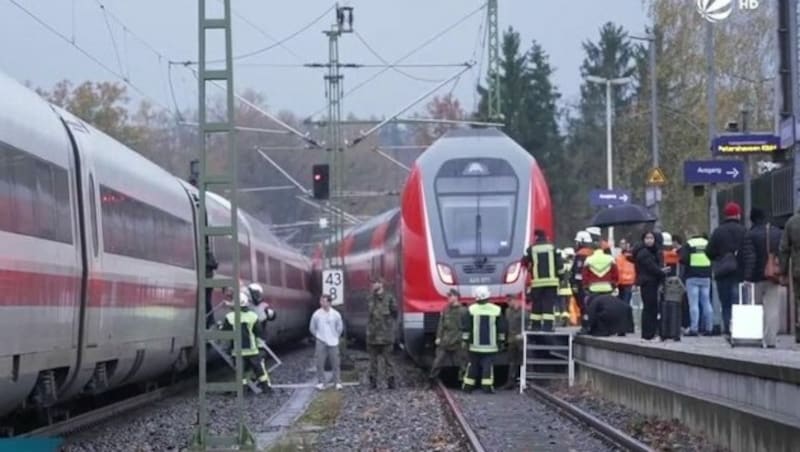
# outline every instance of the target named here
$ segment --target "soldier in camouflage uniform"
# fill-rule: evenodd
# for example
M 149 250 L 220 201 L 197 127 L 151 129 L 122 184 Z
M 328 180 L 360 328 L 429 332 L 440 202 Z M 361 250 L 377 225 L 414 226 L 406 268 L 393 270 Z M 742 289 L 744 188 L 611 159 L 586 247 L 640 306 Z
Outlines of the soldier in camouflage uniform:
M 431 382 L 437 379 L 441 369 L 444 365 L 457 366 L 462 372 L 466 362 L 465 351 L 462 344 L 461 322 L 466 310 L 461 304 L 459 300 L 460 295 L 457 290 L 451 289 L 448 293 L 448 304 L 441 313 L 438 325 L 435 342 L 436 346 L 436 353 L 430 375 Z M 458 379 L 462 378 L 461 371 Z
M 795 308 L 795 339 L 796 343 L 800 343 L 800 212 L 793 215 L 786 223 L 782 237 L 780 248 L 780 263 L 781 275 L 786 279 L 791 278 Z M 791 262 L 791 275 L 790 272 L 790 260 Z
M 524 306 L 520 297 L 508 293 L 506 300 L 508 307 L 505 313 L 506 324 L 508 329 L 508 346 L 507 350 L 509 362 L 508 379 L 503 389 L 512 389 L 516 386 L 515 381 L 519 375 L 520 367 L 522 364 L 523 343 L 522 336 L 522 322 L 525 317 Z
M 394 371 L 390 356 L 394 344 L 395 334 L 394 328 L 398 314 L 396 301 L 393 295 L 384 291 L 383 279 L 379 278 L 373 282 L 372 292 L 368 300 L 368 318 L 366 340 L 370 361 L 368 375 L 371 389 L 377 389 L 378 362 L 379 358 L 384 362 L 384 371 L 387 378 L 387 387 L 392 390 L 395 386 Z

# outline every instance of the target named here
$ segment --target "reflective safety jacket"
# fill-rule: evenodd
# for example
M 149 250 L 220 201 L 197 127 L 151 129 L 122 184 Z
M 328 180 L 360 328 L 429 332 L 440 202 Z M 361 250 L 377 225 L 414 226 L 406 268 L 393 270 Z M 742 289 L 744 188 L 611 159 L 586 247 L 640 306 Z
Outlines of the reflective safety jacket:
M 708 240 L 702 237 L 694 237 L 687 241 L 685 246 L 681 250 L 681 262 L 685 267 L 685 274 L 686 278 L 711 278 L 711 261 L 706 254 L 706 250 L 708 246 Z
M 260 335 L 260 329 L 258 325 L 258 315 L 254 312 L 244 307 L 240 312 L 241 330 L 241 340 L 242 356 L 251 356 L 258 355 L 259 351 L 256 337 Z M 223 330 L 230 330 L 234 329 L 235 321 L 235 312 L 232 311 L 225 315 L 225 322 L 223 326 Z
M 470 352 L 479 353 L 497 353 L 499 350 L 499 343 L 505 341 L 507 329 L 505 319 L 502 314 L 501 308 L 487 300 L 472 304 L 462 318 L 462 340 L 467 342 Z
M 671 273 L 667 276 L 678 276 L 678 272 L 680 264 L 680 258 L 678 252 L 673 249 L 663 249 L 663 259 L 664 265 L 670 267 Z
M 561 268 L 563 264 L 560 256 L 553 245 L 545 241 L 540 241 L 527 248 L 523 261 L 528 270 L 530 279 L 529 284 L 531 288 L 554 287 L 558 287 L 559 283 L 558 275 L 561 273 Z
M 623 252 L 618 255 L 616 259 L 616 263 L 619 274 L 619 286 L 631 286 L 635 285 L 636 277 L 635 265 L 629 253 Z
M 618 282 L 618 271 L 613 257 L 602 250 L 598 249 L 587 259 L 583 268 L 583 285 L 585 290 L 592 294 L 607 293 L 613 292 L 615 286 Z

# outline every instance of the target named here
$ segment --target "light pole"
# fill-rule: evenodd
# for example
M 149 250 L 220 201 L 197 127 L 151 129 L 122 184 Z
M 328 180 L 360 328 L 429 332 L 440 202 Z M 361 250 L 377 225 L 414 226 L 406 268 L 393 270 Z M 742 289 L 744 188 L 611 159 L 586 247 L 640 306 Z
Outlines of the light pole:
M 612 85 L 625 85 L 631 81 L 631 77 L 614 78 L 610 79 L 591 75 L 587 75 L 585 79 L 589 82 L 601 84 L 605 84 L 606 88 L 606 129 L 607 177 L 607 190 L 613 190 L 613 177 L 612 127 Z M 610 227 L 608 234 L 609 245 L 613 247 L 614 243 L 613 227 Z
M 644 37 L 634 36 L 630 36 L 630 39 L 648 41 L 650 84 L 651 108 L 651 116 L 652 154 L 653 168 L 659 168 L 659 162 L 658 118 L 657 97 L 656 46 L 656 37 L 654 33 L 647 32 Z M 661 223 L 660 218 L 660 203 L 657 196 L 654 200 L 653 211 L 656 221 L 656 227 L 660 230 Z

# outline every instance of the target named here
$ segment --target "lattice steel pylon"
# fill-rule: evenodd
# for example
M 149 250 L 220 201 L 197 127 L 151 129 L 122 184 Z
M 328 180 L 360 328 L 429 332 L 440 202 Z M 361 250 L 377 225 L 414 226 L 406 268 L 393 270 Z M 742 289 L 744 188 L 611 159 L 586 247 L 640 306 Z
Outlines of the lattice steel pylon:
M 501 96 L 500 75 L 499 41 L 498 18 L 498 0 L 488 0 L 487 5 L 488 61 L 488 73 L 490 80 L 488 91 L 488 118 L 492 121 L 502 120 Z
M 200 147 L 199 164 L 199 214 L 200 224 L 197 243 L 198 266 L 201 295 L 198 299 L 197 332 L 197 343 L 199 358 L 198 428 L 192 442 L 192 448 L 196 450 L 206 450 L 210 447 L 233 447 L 238 446 L 239 450 L 255 450 L 255 441 L 245 422 L 242 359 L 235 359 L 235 380 L 226 382 L 208 382 L 207 377 L 207 354 L 209 342 L 218 340 L 234 342 L 233 357 L 241 357 L 241 310 L 238 302 L 239 284 L 238 207 L 236 192 L 237 186 L 237 159 L 235 135 L 231 13 L 230 0 L 223 0 L 223 17 L 207 17 L 206 0 L 199 0 L 198 28 L 199 36 L 198 81 L 199 104 L 198 113 Z M 211 437 L 209 430 L 208 393 L 236 393 L 236 431 L 231 434 Z M 221 331 L 207 326 L 205 297 L 206 289 L 217 289 L 230 288 L 234 294 L 233 307 L 235 318 L 233 331 Z M 228 238 L 230 240 L 217 240 L 214 244 L 231 245 L 232 265 L 232 274 L 222 278 L 215 278 L 205 271 L 211 238 Z M 207 193 L 212 187 L 227 195 L 230 202 L 230 223 L 222 226 L 209 224 L 207 212 Z M 226 84 L 226 118 L 219 122 L 209 121 L 207 115 L 207 102 L 206 93 L 208 84 Z M 224 67 L 220 69 L 208 69 L 206 58 L 206 43 L 209 31 L 216 37 L 220 29 L 224 34 Z M 226 165 L 217 175 L 209 171 L 208 159 L 209 155 L 208 142 L 211 136 L 224 136 L 224 144 L 214 148 L 223 154 Z
M 344 224 L 342 198 L 344 171 L 344 144 L 341 120 L 341 100 L 343 96 L 343 77 L 340 72 L 341 66 L 339 59 L 339 37 L 344 33 L 352 33 L 352 7 L 341 7 L 337 4 L 335 9 L 336 19 L 330 30 L 323 31 L 329 38 L 329 50 L 328 73 L 325 77 L 326 85 L 326 94 L 328 101 L 328 117 L 326 131 L 326 149 L 333 175 L 332 180 L 333 190 L 328 204 L 339 208 L 329 209 L 329 226 L 332 230 L 330 242 L 333 245 L 325 253 L 328 268 L 341 268 L 343 262 L 334 244 L 343 242 Z

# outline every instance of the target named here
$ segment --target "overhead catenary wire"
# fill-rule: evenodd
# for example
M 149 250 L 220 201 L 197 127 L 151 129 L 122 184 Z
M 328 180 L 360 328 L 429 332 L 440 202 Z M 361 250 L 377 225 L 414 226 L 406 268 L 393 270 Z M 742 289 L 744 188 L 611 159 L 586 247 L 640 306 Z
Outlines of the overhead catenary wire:
M 367 50 L 388 68 L 412 80 L 425 82 L 438 83 L 442 81 L 441 79 L 432 79 L 420 77 L 411 74 L 398 68 L 396 65 L 392 65 L 389 61 L 382 57 L 365 39 L 359 32 L 354 30 L 354 34 L 359 41 L 364 45 Z
M 15 0 L 7 0 L 13 5 L 22 11 L 43 27 L 60 38 L 64 41 L 72 46 L 77 50 L 96 64 L 125 83 L 141 96 L 156 105 L 160 107 L 174 116 L 176 115 L 167 107 L 162 103 L 150 96 L 144 91 L 122 74 L 118 72 L 103 62 L 65 35 L 46 22 L 31 11 L 23 6 Z
M 468 13 L 447 27 L 441 30 L 393 62 L 392 65 L 401 63 L 416 53 L 434 42 L 441 37 L 468 20 L 473 16 L 486 8 L 487 4 L 485 1 L 477 8 Z M 390 67 L 386 67 L 356 85 L 344 93 L 340 98 L 341 100 L 355 92 L 375 79 L 390 69 Z M 326 110 L 329 107 L 326 105 L 309 115 L 307 120 L 311 120 L 316 115 Z

